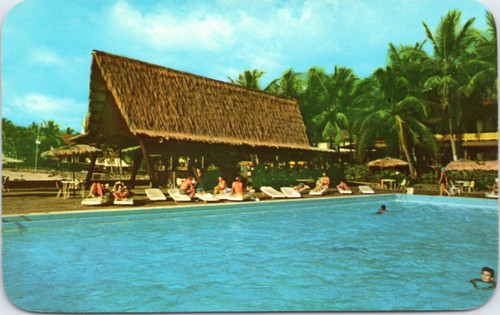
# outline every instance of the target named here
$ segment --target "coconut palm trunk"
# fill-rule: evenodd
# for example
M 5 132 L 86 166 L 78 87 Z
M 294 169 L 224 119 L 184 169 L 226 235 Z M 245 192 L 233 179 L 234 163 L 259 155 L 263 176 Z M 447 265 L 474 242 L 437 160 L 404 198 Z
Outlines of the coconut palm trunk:
M 402 121 L 398 121 L 399 126 L 399 130 L 400 144 L 403 151 L 405 155 L 406 159 L 409 164 L 410 174 L 411 178 L 414 179 L 416 178 L 416 173 L 414 164 L 408 148 L 407 143 L 405 139 L 405 135 Z

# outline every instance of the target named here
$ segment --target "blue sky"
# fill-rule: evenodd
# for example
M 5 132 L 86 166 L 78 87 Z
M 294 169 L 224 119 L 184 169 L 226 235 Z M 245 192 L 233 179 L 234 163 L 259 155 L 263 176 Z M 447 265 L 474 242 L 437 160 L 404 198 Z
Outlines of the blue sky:
M 33 122 L 53 119 L 62 126 L 81 131 L 83 118 L 88 109 L 89 81 L 92 49 L 121 55 L 228 82 L 227 76 L 235 78 L 246 69 L 258 69 L 266 72 L 261 81 L 264 86 L 290 68 L 303 73 L 313 66 L 324 67 L 329 74 L 336 65 L 352 68 L 359 77 L 369 76 L 377 67 L 385 66 L 388 44 L 412 44 L 425 39 L 424 20 L 434 32 L 442 16 L 454 8 L 463 11 L 462 22 L 476 16 L 475 28 L 486 30 L 485 17 L 486 7 L 476 0 L 335 0 L 287 1 L 255 0 L 251 1 L 223 0 L 201 1 L 105 0 L 25 0 L 10 10 L 3 23 L 1 48 L 2 62 L 2 117 L 12 120 L 15 124 L 26 126 Z

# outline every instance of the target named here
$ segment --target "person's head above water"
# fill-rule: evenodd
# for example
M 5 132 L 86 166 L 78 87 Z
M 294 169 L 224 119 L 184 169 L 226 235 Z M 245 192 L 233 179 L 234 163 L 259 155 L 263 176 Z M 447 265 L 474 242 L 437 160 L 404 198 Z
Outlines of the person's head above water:
M 386 210 L 386 205 L 384 204 L 385 205 L 381 205 L 381 210 Z
M 490 282 L 495 279 L 494 278 L 495 273 L 494 270 L 488 267 L 483 267 L 485 268 L 482 268 L 481 280 L 484 282 Z

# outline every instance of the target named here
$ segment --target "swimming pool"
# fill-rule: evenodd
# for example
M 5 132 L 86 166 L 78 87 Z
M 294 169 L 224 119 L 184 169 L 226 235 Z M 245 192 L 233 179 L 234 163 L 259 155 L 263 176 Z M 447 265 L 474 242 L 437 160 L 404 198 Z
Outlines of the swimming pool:
M 3 228 L 3 276 L 6 293 L 12 302 L 25 310 L 48 312 L 149 312 L 256 311 L 430 310 L 467 309 L 476 307 L 486 302 L 494 290 L 475 290 L 468 280 L 479 277 L 482 266 L 498 267 L 498 202 L 494 200 L 396 195 L 382 195 L 289 201 L 262 202 L 159 209 L 4 217 Z M 381 204 L 387 204 L 388 212 L 382 215 L 373 214 Z

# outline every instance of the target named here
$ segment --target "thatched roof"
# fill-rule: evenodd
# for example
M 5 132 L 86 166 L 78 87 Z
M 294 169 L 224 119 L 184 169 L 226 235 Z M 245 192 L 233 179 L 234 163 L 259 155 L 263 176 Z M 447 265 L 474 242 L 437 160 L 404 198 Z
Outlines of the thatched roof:
M 498 160 L 491 160 L 493 161 L 488 161 L 484 162 L 484 164 L 481 170 L 486 171 L 497 171 L 497 173 L 499 168 L 499 164 Z
M 384 157 L 386 158 L 377 159 L 366 164 L 370 167 L 390 168 L 395 167 L 405 167 L 409 166 L 409 163 L 403 160 L 389 157 Z
M 25 161 L 21 160 L 12 158 L 8 157 L 7 157 L 2 154 L 2 164 L 13 164 L 22 163 Z
M 445 170 L 448 171 L 469 171 L 480 170 L 482 167 L 482 165 L 475 161 L 464 159 L 460 159 L 458 160 L 452 161 L 446 165 Z
M 76 144 L 78 145 L 73 145 L 60 147 L 49 150 L 41 153 L 41 157 L 46 158 L 52 158 L 72 156 L 84 156 L 89 155 L 96 152 L 100 152 L 102 151 L 94 147 L 82 144 Z
M 152 64 L 99 51 L 93 51 L 93 58 L 91 76 L 88 132 L 84 137 L 87 142 L 94 141 L 99 136 L 108 136 L 102 127 L 108 117 L 104 117 L 105 105 L 113 102 L 118 110 L 106 111 L 114 115 L 120 115 L 119 122 L 127 131 L 129 135 L 174 140 L 270 147 L 304 149 L 311 149 L 298 103 L 295 99 L 278 97 L 261 91 L 256 91 L 232 84 Z
M 464 159 L 460 159 L 455 161 L 451 161 L 445 168 L 446 171 L 498 171 L 498 160 L 482 162 Z

